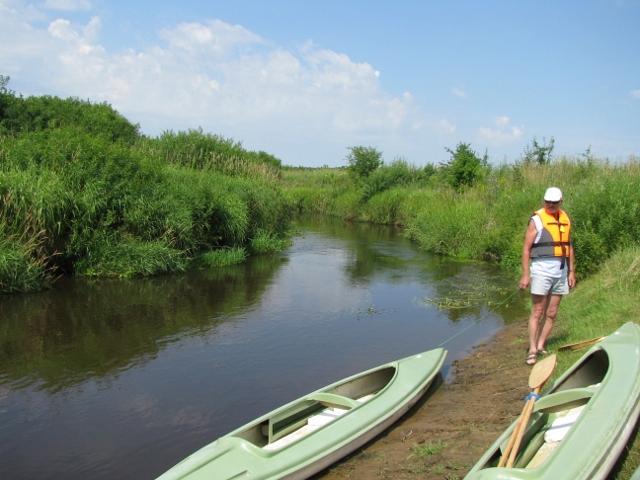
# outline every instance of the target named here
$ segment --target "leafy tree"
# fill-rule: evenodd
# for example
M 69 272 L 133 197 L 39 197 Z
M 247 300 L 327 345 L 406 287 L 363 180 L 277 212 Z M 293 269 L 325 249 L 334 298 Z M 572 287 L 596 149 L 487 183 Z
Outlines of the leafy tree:
M 11 77 L 0 74 L 0 94 L 4 94 L 9 92 L 8 91 L 7 86 L 10 80 L 10 78 Z
M 366 178 L 374 171 L 382 165 L 382 153 L 372 147 L 356 146 L 354 147 L 350 147 L 347 159 L 349 171 L 357 179 L 362 179 Z
M 12 93 L 7 87 L 7 86 L 11 77 L 0 74 L 0 135 L 5 134 L 7 129 L 2 123 L 2 118 L 4 117 L 9 104 L 13 98 Z
M 423 168 L 422 174 L 425 179 L 429 179 L 437 173 L 437 168 L 434 164 L 430 163 L 427 163 Z
M 446 177 L 450 185 L 456 189 L 460 189 L 466 186 L 473 186 L 482 175 L 487 165 L 487 154 L 482 158 L 478 157 L 469 144 L 460 142 L 457 146 L 455 151 L 448 148 L 445 149 L 451 154 L 451 158 L 444 166 L 447 174 Z
M 547 145 L 546 140 L 543 136 L 542 143 L 538 143 L 537 139 L 534 136 L 531 147 L 527 146 L 526 145 L 524 153 L 524 163 L 536 163 L 541 165 L 545 165 L 551 163 L 551 155 L 554 148 L 555 138 L 551 137 Z

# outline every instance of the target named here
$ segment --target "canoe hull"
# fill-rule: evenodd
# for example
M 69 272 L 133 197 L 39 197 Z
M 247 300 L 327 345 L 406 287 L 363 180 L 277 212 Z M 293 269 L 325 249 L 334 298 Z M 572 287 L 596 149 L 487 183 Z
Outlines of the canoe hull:
M 414 398 L 409 402 L 403 405 L 400 409 L 387 419 L 361 435 L 350 443 L 312 464 L 296 472 L 282 478 L 288 480 L 302 480 L 322 471 L 366 444 L 382 433 L 406 414 L 420 399 L 430 387 L 432 382 L 430 382 L 424 388 L 420 390 Z
M 186 479 L 191 480 L 211 479 L 230 480 L 304 479 L 326 468 L 376 437 L 406 413 L 425 393 L 440 370 L 446 356 L 446 350 L 436 349 L 396 361 L 341 380 L 289 403 L 233 431 L 199 450 L 162 475 L 158 480 Z M 340 410 L 336 418 L 298 437 L 300 433 L 312 427 L 317 409 L 331 407 L 321 411 L 320 416 Z
M 518 480 L 551 478 L 559 480 L 605 479 L 618 460 L 635 427 L 640 411 L 640 326 L 628 322 L 588 351 L 554 383 L 553 388 L 535 404 L 542 409 L 534 415 L 525 435 L 526 439 L 515 468 L 497 468 L 495 464 L 502 448 L 510 436 L 516 422 L 512 424 L 481 458 L 467 475 L 466 480 Z M 577 401 L 582 409 L 563 437 L 549 445 L 547 433 L 559 430 L 554 422 L 562 413 L 567 396 L 585 397 Z M 541 444 L 550 448 L 546 457 L 542 456 L 540 461 L 532 462 Z M 559 403 L 554 406 L 555 398 Z

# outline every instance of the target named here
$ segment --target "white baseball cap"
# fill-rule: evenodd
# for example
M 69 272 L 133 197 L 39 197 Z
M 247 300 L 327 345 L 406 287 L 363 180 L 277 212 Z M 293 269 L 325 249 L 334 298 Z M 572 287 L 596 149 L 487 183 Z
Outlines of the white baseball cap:
M 544 196 L 544 200 L 550 202 L 558 202 L 562 200 L 562 193 L 560 189 L 556 187 L 550 187 L 546 189 Z

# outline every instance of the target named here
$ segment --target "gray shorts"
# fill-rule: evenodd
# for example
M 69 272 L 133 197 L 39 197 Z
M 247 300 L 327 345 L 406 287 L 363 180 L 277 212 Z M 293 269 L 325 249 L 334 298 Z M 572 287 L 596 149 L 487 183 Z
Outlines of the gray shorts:
M 567 276 L 565 268 L 562 276 L 558 278 L 551 277 L 544 275 L 536 274 L 532 273 L 531 276 L 530 286 L 531 294 L 545 296 L 549 294 L 566 295 L 569 293 L 569 288 Z

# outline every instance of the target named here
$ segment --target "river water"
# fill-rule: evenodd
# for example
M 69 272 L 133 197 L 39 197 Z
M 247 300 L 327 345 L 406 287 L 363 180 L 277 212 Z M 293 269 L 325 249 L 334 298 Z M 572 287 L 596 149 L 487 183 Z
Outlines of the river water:
M 280 254 L 255 258 L 241 266 L 131 281 L 62 280 L 51 290 L 36 294 L 0 297 L 0 477 L 8 479 L 152 479 L 196 449 L 267 411 L 327 384 L 376 365 L 445 344 L 450 353 L 442 374 L 446 376 L 452 361 L 498 330 L 506 322 L 525 316 L 522 298 L 503 274 L 491 266 L 450 261 L 420 252 L 394 228 L 333 222 L 301 221 L 291 247 Z M 463 308 L 442 311 L 425 299 L 464 298 Z M 478 286 L 491 286 L 489 299 L 478 294 Z

